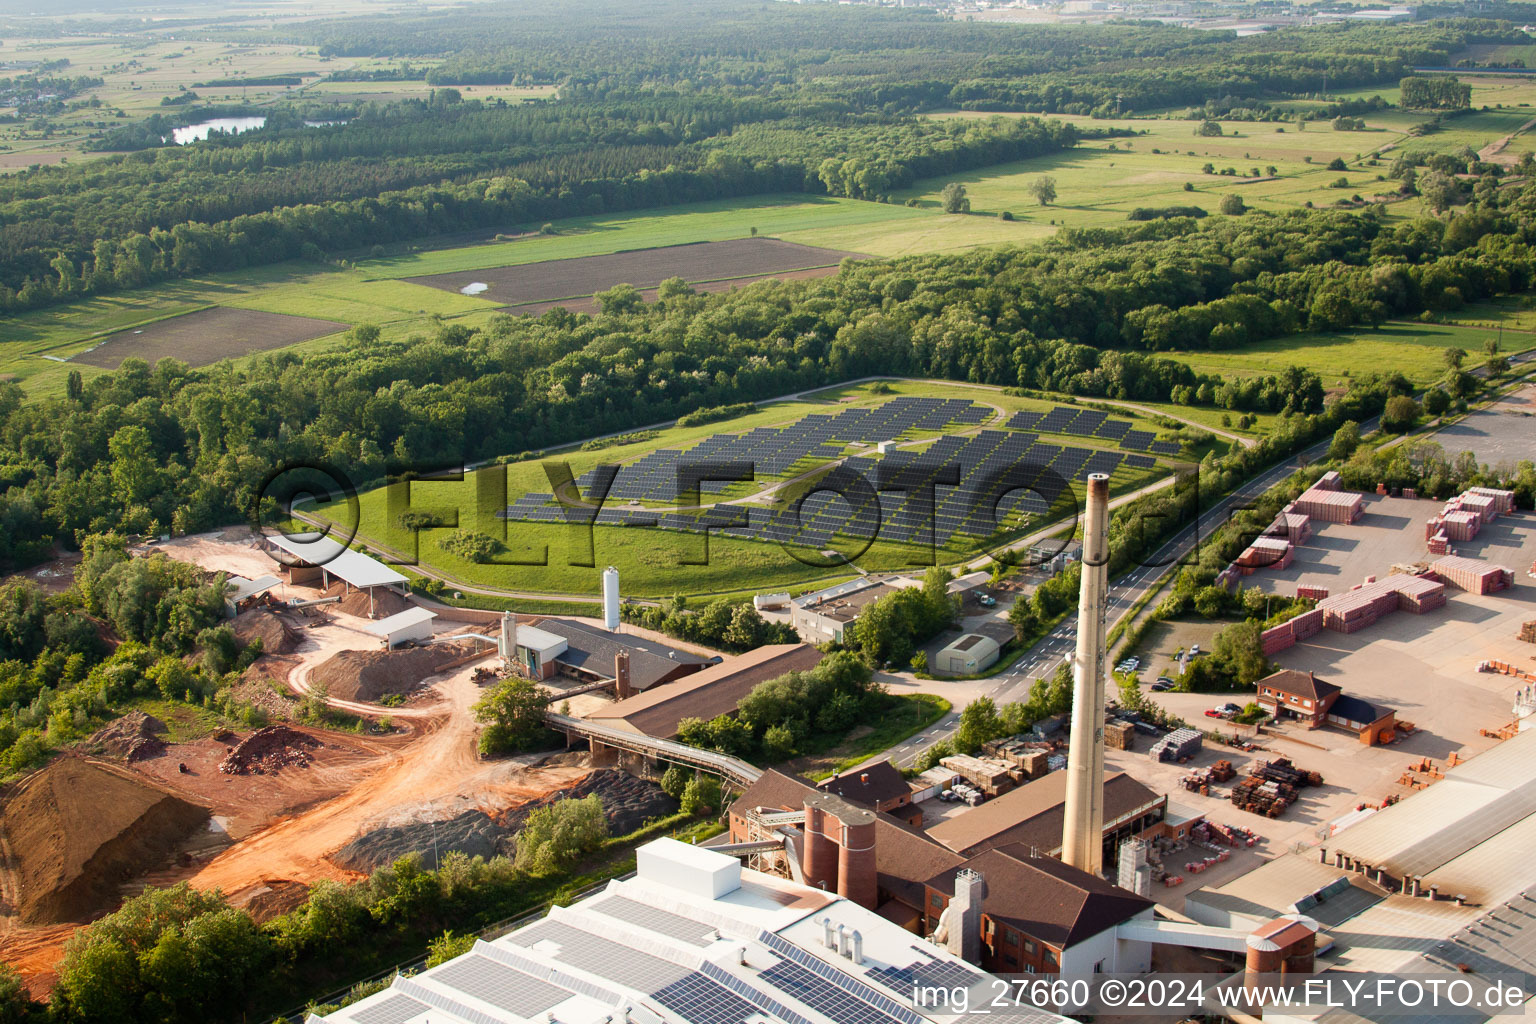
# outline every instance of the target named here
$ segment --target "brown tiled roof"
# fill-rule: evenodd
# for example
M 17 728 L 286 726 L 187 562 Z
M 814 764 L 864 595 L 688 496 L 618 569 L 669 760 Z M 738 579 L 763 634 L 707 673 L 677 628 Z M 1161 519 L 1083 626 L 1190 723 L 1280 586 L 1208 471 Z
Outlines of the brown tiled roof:
M 909 907 L 921 909 L 924 905 L 926 880 L 945 870 L 954 871 L 964 859 L 933 840 L 925 833 L 883 812 L 876 815 L 876 864 L 880 886 Z M 804 780 L 769 768 L 732 806 L 733 813 L 742 814 L 751 808 L 764 807 L 792 810 L 802 808 L 806 798 L 821 795 L 816 788 Z
M 1314 673 L 1290 669 L 1284 669 L 1258 680 L 1255 684 L 1258 688 L 1268 687 L 1285 694 L 1318 700 L 1343 691 L 1340 686 L 1317 679 Z
M 873 808 L 911 793 L 911 788 L 901 773 L 890 761 L 886 760 L 858 768 L 841 775 L 835 775 L 816 784 L 818 789 L 833 793 L 859 804 Z
M 819 663 L 823 656 L 815 646 L 798 643 L 764 646 L 726 660 L 674 682 L 657 686 L 641 694 L 615 703 L 591 714 L 592 719 L 620 720 L 640 733 L 661 738 L 676 736 L 681 720 L 692 717 L 707 720 L 735 711 L 739 701 L 761 682 L 795 671 L 806 671 Z
M 1154 905 L 1152 901 L 1050 857 L 1032 856 L 1029 849 L 1021 845 L 1012 845 L 986 851 L 961 865 L 979 872 L 986 881 L 983 908 L 987 915 L 1034 938 L 1064 949 L 1124 922 Z M 926 884 L 947 895 L 954 895 L 954 868 L 935 875 Z
M 1011 844 L 1021 844 L 1027 849 L 1034 846 L 1042 855 L 1059 849 L 1062 841 L 1067 771 L 1056 771 L 940 823 L 928 830 L 930 836 L 952 850 L 969 855 Z M 1156 792 L 1121 771 L 1107 777 L 1104 784 L 1104 813 L 1107 822 L 1162 799 Z

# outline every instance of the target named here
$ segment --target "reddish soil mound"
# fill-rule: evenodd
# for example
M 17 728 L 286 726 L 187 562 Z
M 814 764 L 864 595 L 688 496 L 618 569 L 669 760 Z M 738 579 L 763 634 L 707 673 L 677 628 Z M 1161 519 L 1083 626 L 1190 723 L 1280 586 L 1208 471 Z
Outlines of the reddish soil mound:
M 165 723 L 140 711 L 133 711 L 110 723 L 91 736 L 85 743 L 87 750 L 132 762 L 145 760 L 162 755 L 166 745 L 158 736 L 166 732 Z
M 23 924 L 38 924 L 77 920 L 117 902 L 119 884 L 159 865 L 183 839 L 208 821 L 209 812 L 110 764 L 66 756 L 22 781 L 0 808 L 0 824 L 16 896 L 15 910 Z
M 285 767 L 307 767 L 311 760 L 310 751 L 322 745 L 318 739 L 283 725 L 272 725 L 257 731 L 234 747 L 218 767 L 221 773 L 237 775 L 273 773 Z
M 438 673 L 466 653 L 445 644 L 391 651 L 373 650 L 340 652 L 316 667 L 311 674 L 311 681 L 326 684 L 331 696 L 345 700 L 372 702 L 387 694 L 407 693 L 416 688 L 428 677 Z
M 346 593 L 347 588 L 345 584 L 338 582 L 325 592 L 326 596 L 343 598 L 338 604 L 330 607 L 355 617 L 381 619 L 414 607 L 414 602 L 383 587 L 373 588 L 372 604 L 368 592 L 357 590 Z
M 296 648 L 301 638 L 300 633 L 269 608 L 257 607 L 240 613 L 231 623 L 234 633 L 241 644 L 246 645 L 257 639 L 261 640 L 263 654 L 275 655 L 288 653 Z

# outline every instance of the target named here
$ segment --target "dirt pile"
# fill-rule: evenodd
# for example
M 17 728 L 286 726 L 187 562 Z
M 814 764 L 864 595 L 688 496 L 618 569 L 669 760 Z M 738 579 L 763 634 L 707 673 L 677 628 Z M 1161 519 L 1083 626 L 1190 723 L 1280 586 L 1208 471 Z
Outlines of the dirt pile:
M 312 683 L 325 683 L 331 697 L 351 701 L 373 702 L 386 695 L 407 693 L 415 689 L 428 677 L 441 671 L 466 653 L 446 644 L 389 651 L 378 650 L 342 651 L 315 667 L 311 675 Z
M 159 737 L 167 728 L 163 722 L 140 711 L 133 711 L 115 720 L 92 735 L 86 742 L 86 748 L 92 752 L 126 760 L 131 763 L 157 757 L 164 753 L 165 744 Z
M 217 767 L 220 772 L 235 775 L 275 773 L 285 767 L 307 767 L 311 761 L 310 751 L 321 746 L 320 740 L 284 725 L 271 725 L 257 731 L 235 746 Z
M 371 602 L 369 591 L 351 589 L 341 582 L 337 582 L 324 592 L 326 596 L 343 598 L 338 604 L 326 607 L 360 618 L 382 619 L 414 607 L 414 602 L 384 587 L 374 587 Z
M 602 800 L 611 836 L 630 834 L 650 820 L 676 813 L 678 802 L 664 793 L 656 784 L 613 769 L 599 769 L 574 784 L 491 816 L 480 810 L 469 810 L 449 820 L 381 828 L 357 837 L 329 858 L 341 868 L 367 873 L 409 854 L 417 854 L 425 866 L 435 867 L 440 857 L 455 849 L 471 856 L 514 855 L 517 833 L 535 810 L 565 798 L 580 798 L 596 793 Z
M 656 783 L 635 777 L 616 769 L 597 769 L 575 784 L 496 815 L 499 825 L 513 833 L 520 829 L 534 810 L 565 798 L 582 798 L 595 794 L 601 798 L 610 836 L 621 836 L 634 831 L 650 820 L 674 814 L 680 808 L 677 800 L 664 793 Z
M 230 624 L 241 645 L 248 645 L 254 640 L 260 639 L 262 653 L 267 655 L 291 653 L 300 643 L 301 634 L 280 616 L 269 608 L 255 607 L 240 613 Z
M 208 822 L 209 810 L 183 800 L 114 765 L 67 756 L 22 781 L 0 808 L 0 828 L 10 860 L 11 888 L 15 893 L 15 911 L 23 924 L 41 924 L 76 920 L 117 903 L 119 885 L 161 864 L 181 841 Z
M 417 854 L 425 867 L 436 868 L 439 856 L 458 850 L 470 856 L 492 857 L 500 853 L 510 853 L 512 836 L 483 811 L 471 810 L 445 821 L 381 828 L 353 840 L 330 858 L 337 865 L 354 871 L 369 873 L 412 853 Z

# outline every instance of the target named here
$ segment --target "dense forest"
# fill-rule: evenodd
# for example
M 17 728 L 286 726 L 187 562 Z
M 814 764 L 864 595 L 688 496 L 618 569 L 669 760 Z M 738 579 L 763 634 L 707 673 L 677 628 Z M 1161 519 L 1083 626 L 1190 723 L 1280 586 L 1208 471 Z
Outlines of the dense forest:
M 831 104 L 817 106 L 821 130 L 781 156 L 759 147 L 750 131 L 737 143 L 730 130 L 787 117 L 788 107 L 754 100 L 674 97 L 621 103 L 512 106 L 478 102 L 410 102 L 372 109 L 344 126 L 316 129 L 289 122 L 192 146 L 151 148 L 128 156 L 0 179 L 0 311 L 32 308 L 177 277 L 502 225 L 527 225 L 564 217 L 773 192 L 849 195 L 874 200 L 914 179 L 1052 152 L 1074 145 L 1080 135 L 1068 125 L 1031 119 L 951 122 L 857 118 Z M 821 176 L 822 162 L 846 153 L 869 153 L 855 170 L 829 178 Z
M 1083 133 L 1049 120 L 936 123 L 913 115 L 940 108 L 1101 116 L 1168 106 L 1258 118 L 1273 116 L 1270 101 L 1319 93 L 1324 79 L 1336 88 L 1396 83 L 1419 64 L 1441 64 L 1471 42 L 1528 43 L 1530 38 L 1506 21 L 1455 19 L 1408 25 L 1328 25 L 1246 37 L 1139 22 L 1089 26 L 995 25 L 943 19 L 931 11 L 848 6 L 645 0 L 623 5 L 525 0 L 386 19 L 352 18 L 222 32 L 228 38 L 304 43 L 336 55 L 385 57 L 421 67 L 440 88 L 421 101 L 320 107 L 303 102 L 266 109 L 267 127 L 182 147 L 169 144 L 170 128 L 202 117 L 251 111 L 185 105 L 109 132 L 100 146 L 137 151 L 80 165 L 45 167 L 0 179 L 0 312 L 24 310 L 182 276 L 385 246 L 470 230 L 526 228 L 564 217 L 776 192 L 842 195 L 878 201 L 915 180 L 1048 153 L 1074 144 Z M 520 104 L 466 100 L 451 86 L 489 82 L 558 84 L 558 99 Z M 1447 79 L 1410 79 L 1431 105 L 1449 106 L 1462 89 Z M 305 119 L 346 122 L 306 128 Z

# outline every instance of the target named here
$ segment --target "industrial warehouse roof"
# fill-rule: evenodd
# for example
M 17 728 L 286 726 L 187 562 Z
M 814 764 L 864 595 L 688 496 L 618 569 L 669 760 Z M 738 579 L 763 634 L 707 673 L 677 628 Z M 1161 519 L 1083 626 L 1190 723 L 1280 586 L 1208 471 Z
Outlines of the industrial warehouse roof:
M 824 655 L 814 646 L 798 643 L 764 646 L 731 658 L 666 685 L 654 687 L 641 694 L 611 704 L 591 714 L 592 719 L 620 720 L 639 733 L 665 738 L 676 736 L 681 720 L 692 717 L 707 720 L 736 711 L 738 702 L 760 683 L 792 672 L 808 670 L 820 662 Z
M 630 657 L 631 685 L 638 690 L 646 690 L 658 683 L 695 671 L 697 666 L 709 664 L 715 659 L 634 635 L 613 633 L 596 626 L 569 619 L 545 618 L 536 623 L 537 629 L 566 639 L 568 648 L 557 657 L 559 662 L 603 678 L 613 678 L 616 654 L 627 650 Z
M 1324 923 L 1336 946 L 1328 954 L 1328 963 L 1357 971 L 1418 971 L 1427 955 L 1430 963 L 1469 963 L 1477 972 L 1500 970 L 1532 974 L 1528 961 L 1536 959 L 1531 927 L 1536 921 L 1536 862 L 1528 855 L 1536 839 L 1536 761 L 1536 731 L 1526 731 L 1448 771 L 1445 778 L 1358 823 L 1326 842 L 1329 863 L 1321 863 L 1317 849 L 1284 855 L 1215 890 L 1190 892 L 1185 911 L 1200 921 L 1217 924 L 1200 907 L 1257 917 L 1286 906 L 1347 874 L 1353 890 L 1304 911 Z M 1438 886 L 1440 899 L 1382 892 L 1363 875 L 1332 866 L 1333 854 L 1342 853 L 1400 879 L 1404 873 L 1422 876 L 1424 887 Z M 1457 905 L 1454 896 L 1466 896 L 1466 905 Z
M 401 585 L 408 582 L 406 577 L 376 559 L 345 547 L 330 537 L 322 537 L 312 541 L 299 541 L 289 536 L 278 534 L 265 537 L 271 545 L 290 556 L 304 566 L 318 566 L 354 587 L 365 588 L 386 585 Z
M 914 977 L 979 993 L 995 989 L 998 981 L 846 899 L 768 875 L 741 869 L 736 859 L 665 839 L 641 847 L 637 875 L 491 942 L 478 941 L 470 952 L 410 977 L 397 977 L 388 988 L 331 1014 L 324 1020 L 344 1024 L 543 1024 L 547 1021 L 593 1022 L 630 1019 L 658 1024 L 740 1024 L 749 1020 L 787 1024 L 919 1024 L 957 1020 L 952 1014 L 913 1008 L 909 1000 Z M 829 929 L 856 930 L 861 940 L 861 963 L 841 955 L 823 941 Z M 1064 1020 L 1052 1013 L 1010 1012 L 1007 1019 L 1025 1024 L 1051 1024 Z
M 437 619 L 437 613 L 421 607 L 413 607 L 382 619 L 363 623 L 363 628 L 376 635 L 386 637 L 401 630 Z
M 973 855 L 989 849 L 1019 843 L 1045 854 L 1061 848 L 1067 771 L 1057 771 L 1046 775 L 934 826 L 928 834 L 952 850 Z M 1163 802 L 1166 798 L 1124 773 L 1120 772 L 1106 777 L 1104 784 L 1104 819 L 1107 824 Z
M 1447 770 L 1444 779 L 1356 825 L 1338 837 L 1334 849 L 1373 867 L 1385 869 L 1392 877 L 1418 876 L 1433 884 L 1437 875 L 1457 892 L 1478 892 L 1499 876 L 1480 878 L 1471 873 L 1449 870 L 1454 863 L 1486 844 L 1493 844 L 1479 859 L 1489 866 L 1502 863 L 1518 836 L 1536 832 L 1536 822 L 1528 822 L 1536 812 L 1536 730 L 1523 732 L 1467 762 Z
M 964 866 L 979 872 L 988 882 L 984 897 L 986 914 L 1043 941 L 1065 949 L 1153 908 L 1154 902 L 1051 857 L 1033 856 L 1029 847 L 1016 844 L 987 851 L 967 861 Z M 954 896 L 954 871 L 946 871 L 929 881 L 929 886 L 947 895 Z M 1004 884 L 991 884 L 993 878 Z

